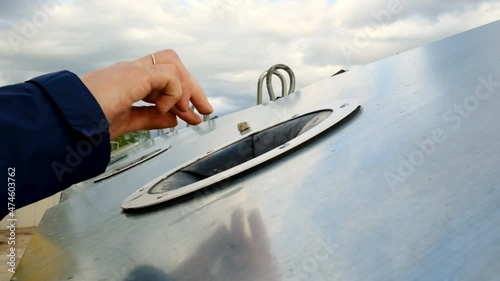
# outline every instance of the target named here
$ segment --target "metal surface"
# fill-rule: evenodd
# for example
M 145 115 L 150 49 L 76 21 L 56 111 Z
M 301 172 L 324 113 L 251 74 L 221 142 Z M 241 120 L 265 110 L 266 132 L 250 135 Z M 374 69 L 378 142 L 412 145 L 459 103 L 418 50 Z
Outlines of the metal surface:
M 314 84 L 284 98 L 256 108 L 279 116 L 290 107 L 305 108 L 348 98 L 357 98 L 364 107 L 352 117 L 303 146 L 258 168 L 199 192 L 192 197 L 141 212 L 125 213 L 119 208 L 122 200 L 141 186 L 213 146 L 210 139 L 205 143 L 198 142 L 201 136 L 216 131 L 235 131 L 238 123 L 248 120 L 249 109 L 213 120 L 166 138 L 157 139 L 154 146 L 169 144 L 173 149 L 123 173 L 94 185 L 89 181 L 81 185 L 80 193 L 47 211 L 16 272 L 14 280 L 121 280 L 380 280 L 497 281 L 500 275 L 500 110 L 500 21 L 469 32 L 365 66 Z M 171 154 L 178 145 L 185 148 L 182 153 Z
M 128 170 L 149 160 L 150 159 L 155 157 L 165 152 L 172 147 L 170 146 L 162 148 L 159 148 L 152 152 L 146 154 L 133 160 L 130 162 L 123 164 L 122 164 L 118 167 L 114 168 L 110 171 L 106 172 L 103 174 L 99 176 L 94 179 L 94 183 L 105 180 L 111 177 L 115 176 Z M 121 159 L 125 159 L 125 157 L 117 159 L 117 162 L 123 160 Z
M 293 107 L 283 109 L 289 111 L 289 118 L 282 119 L 276 118 L 273 124 L 264 124 L 258 121 L 268 117 L 274 117 L 272 111 L 265 111 L 254 115 L 252 119 L 257 119 L 251 124 L 265 125 L 261 128 L 253 126 L 256 133 L 298 117 L 291 118 L 295 115 L 305 115 L 313 112 L 328 111 L 329 114 L 323 118 L 320 122 L 313 122 L 312 126 L 307 126 L 303 128 L 303 133 L 285 143 L 279 142 L 275 148 L 263 154 L 250 159 L 240 164 L 235 166 L 230 163 L 226 164 L 227 169 L 219 172 L 207 178 L 204 178 L 185 186 L 178 187 L 174 190 L 166 190 L 161 194 L 150 192 L 153 188 L 163 182 L 182 169 L 202 159 L 208 155 L 223 149 L 228 146 L 249 137 L 250 136 L 240 134 L 240 131 L 233 130 L 233 134 L 229 131 L 225 130 L 221 136 L 221 130 L 216 130 L 209 134 L 204 135 L 199 138 L 199 143 L 205 143 L 207 139 L 212 139 L 219 142 L 214 144 L 214 147 L 206 147 L 207 152 L 196 156 L 186 163 L 182 163 L 177 167 L 156 178 L 127 197 L 121 205 L 125 209 L 134 209 L 152 206 L 172 200 L 214 184 L 252 168 L 253 168 L 293 149 L 323 132 L 338 123 L 358 108 L 359 104 L 356 100 L 341 100 L 309 108 L 299 108 Z M 172 151 L 172 154 L 181 154 L 186 147 L 177 146 L 178 151 Z M 232 159 L 227 159 L 228 163 L 238 156 L 233 154 Z M 286 112 L 280 116 L 282 117 L 286 116 Z M 257 107 L 253 110 L 260 111 Z M 243 155 L 241 151 L 235 151 Z M 253 115 L 251 110 L 249 115 Z

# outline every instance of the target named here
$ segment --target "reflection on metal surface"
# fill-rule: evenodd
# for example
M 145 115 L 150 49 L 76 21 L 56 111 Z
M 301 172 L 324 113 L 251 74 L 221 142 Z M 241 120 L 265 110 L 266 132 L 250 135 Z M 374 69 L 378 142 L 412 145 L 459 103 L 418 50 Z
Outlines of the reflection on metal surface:
M 204 114 L 202 118 L 202 122 L 207 122 L 211 120 L 211 114 Z M 195 106 L 191 104 L 190 108 L 192 108 L 190 109 L 194 111 L 196 110 Z M 186 125 L 187 128 L 192 126 L 188 123 Z
M 108 165 L 112 165 L 128 157 L 128 154 L 122 154 L 124 155 L 116 156 L 111 156 L 110 161 Z
M 348 102 L 333 103 L 330 108 L 312 111 L 253 133 L 239 140 L 215 150 L 208 155 L 196 159 L 154 180 L 131 195 L 121 204 L 123 209 L 136 209 L 151 206 L 171 200 L 203 188 L 242 172 L 248 170 L 296 147 L 334 125 L 354 111 L 359 105 L 358 101 L 352 100 Z
M 138 165 L 170 149 L 172 147 L 170 146 L 167 147 L 162 149 L 158 149 L 154 151 L 142 156 L 116 168 L 110 171 L 105 173 L 94 180 L 94 183 L 96 183 L 104 180 L 121 173 Z M 114 163 L 122 159 L 126 158 L 126 154 L 125 157 L 118 158 Z
M 500 156 L 500 127 L 498 123 L 500 103 L 500 21 L 429 45 L 403 53 L 310 85 L 291 95 L 267 104 L 250 108 L 156 139 L 154 145 L 137 147 L 120 165 L 153 150 L 172 145 L 170 150 L 120 175 L 95 184 L 91 181 L 83 182 L 79 194 L 46 212 L 14 275 L 15 281 L 141 281 L 145 280 L 206 281 L 234 280 L 243 281 L 347 281 L 352 280 L 391 281 L 399 280 L 498 281 L 500 274 L 500 187 L 499 178 Z M 358 99 L 363 106 L 322 135 L 303 144 L 291 154 L 266 164 L 243 176 L 231 178 L 197 191 L 188 198 L 141 212 L 124 212 L 119 206 L 128 195 L 170 171 L 176 171 L 201 158 L 244 138 L 237 129 L 237 123 L 248 121 L 251 126 L 250 134 L 321 109 L 335 109 L 332 115 L 297 138 L 316 130 L 336 114 L 338 107 L 350 108 L 349 99 Z M 387 182 L 386 173 L 394 174 L 394 182 Z

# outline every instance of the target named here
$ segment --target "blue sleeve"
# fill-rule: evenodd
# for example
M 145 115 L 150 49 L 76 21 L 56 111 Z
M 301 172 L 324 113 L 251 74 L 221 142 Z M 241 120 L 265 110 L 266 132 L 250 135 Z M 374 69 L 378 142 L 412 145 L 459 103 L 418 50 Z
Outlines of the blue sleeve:
M 23 83 L 0 88 L 0 129 L 2 142 L 0 146 L 0 185 L 3 202 L 7 202 L 0 209 L 0 219 L 8 214 L 8 203 L 13 203 L 17 209 L 50 196 L 74 184 L 98 175 L 104 171 L 110 159 L 110 140 L 107 120 L 96 100 L 79 78 L 68 70 L 38 77 Z

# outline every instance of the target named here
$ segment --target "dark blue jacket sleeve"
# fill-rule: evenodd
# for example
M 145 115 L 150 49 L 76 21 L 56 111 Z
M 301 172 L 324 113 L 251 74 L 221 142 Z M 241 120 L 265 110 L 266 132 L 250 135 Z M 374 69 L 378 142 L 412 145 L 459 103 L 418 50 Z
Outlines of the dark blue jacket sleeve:
M 0 220 L 8 213 L 9 202 L 16 209 L 50 196 L 74 184 L 98 175 L 104 171 L 110 159 L 110 151 L 108 122 L 94 97 L 76 75 L 67 70 L 35 78 L 27 82 L 0 88 L 0 128 L 2 142 L 0 146 L 0 188 L 4 204 L 0 210 Z

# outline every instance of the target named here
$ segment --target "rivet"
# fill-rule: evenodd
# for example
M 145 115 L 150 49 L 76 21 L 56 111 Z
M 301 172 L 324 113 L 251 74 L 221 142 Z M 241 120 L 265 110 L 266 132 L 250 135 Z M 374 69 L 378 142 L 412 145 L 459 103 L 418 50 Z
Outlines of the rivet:
M 160 199 L 166 196 L 167 194 L 167 192 L 165 192 L 161 194 L 156 198 L 159 199 Z

